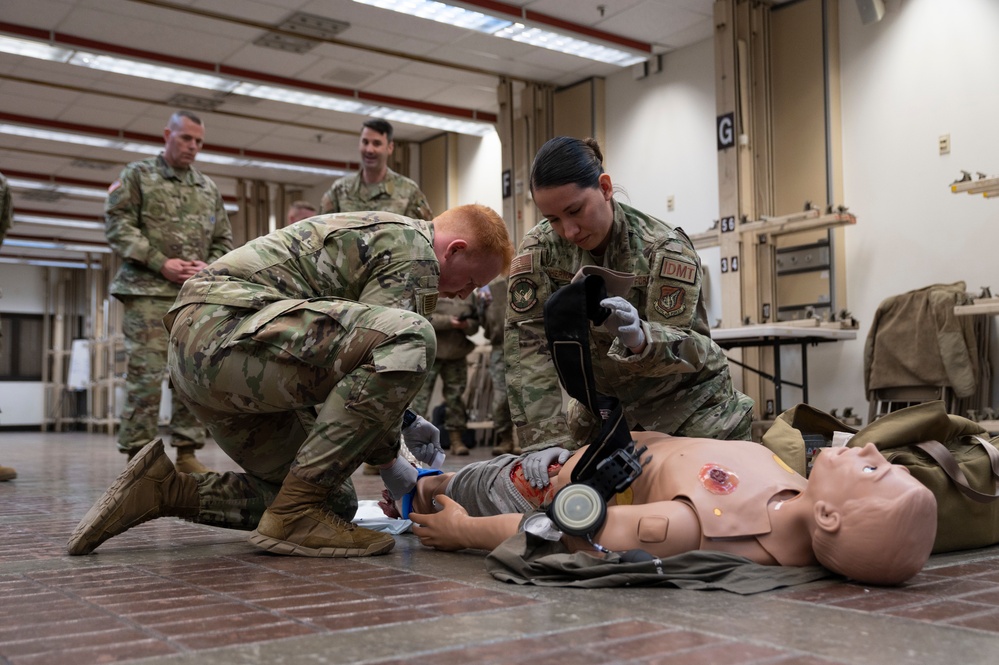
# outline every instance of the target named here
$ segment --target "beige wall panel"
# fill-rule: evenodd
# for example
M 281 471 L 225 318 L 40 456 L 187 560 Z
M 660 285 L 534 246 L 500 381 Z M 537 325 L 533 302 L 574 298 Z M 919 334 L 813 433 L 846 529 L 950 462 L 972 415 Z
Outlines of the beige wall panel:
M 820 0 L 807 0 L 776 8 L 771 14 L 772 94 L 773 114 L 774 214 L 781 215 L 802 211 L 805 201 L 810 201 L 817 207 L 826 205 L 826 167 L 825 104 L 823 74 L 822 4 Z
M 420 168 L 421 178 L 418 183 L 427 198 L 429 204 L 434 215 L 439 214 L 448 208 L 448 167 L 449 143 L 447 134 L 442 134 L 420 143 Z
M 597 114 L 596 109 L 597 100 L 594 79 L 589 79 L 554 92 L 553 118 L 554 134 L 558 136 L 570 136 L 578 138 L 594 137 Z
M 826 241 L 828 238 L 829 229 L 814 229 L 816 230 L 803 231 L 779 236 L 774 239 L 775 246 L 779 248 L 813 244 Z
M 778 296 L 781 306 L 806 305 L 817 303 L 823 303 L 829 288 L 829 271 L 820 271 L 782 276 L 778 283 Z

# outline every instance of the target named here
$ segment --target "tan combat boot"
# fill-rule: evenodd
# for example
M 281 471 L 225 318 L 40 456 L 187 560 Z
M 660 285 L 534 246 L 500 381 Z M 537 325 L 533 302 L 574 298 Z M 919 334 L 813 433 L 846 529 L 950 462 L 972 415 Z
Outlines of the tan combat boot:
M 504 454 L 509 454 L 520 455 L 522 451 L 519 446 L 515 445 L 512 431 L 507 430 L 499 435 L 499 442 L 492 448 L 492 456 L 498 456 Z
M 87 513 L 73 532 L 67 544 L 69 555 L 88 554 L 106 540 L 142 523 L 159 517 L 172 516 L 188 519 L 195 519 L 199 512 L 199 498 L 196 480 L 187 474 L 179 473 L 165 453 L 161 439 L 154 439 L 135 455 L 116 480 Z
M 15 479 L 18 476 L 14 468 L 8 467 L 0 465 L 0 481 L 7 481 Z
M 196 458 L 195 453 L 196 448 L 193 446 L 178 446 L 176 456 L 176 469 L 183 473 L 207 473 L 212 470 L 205 466 Z
M 465 456 L 469 455 L 470 451 L 463 443 L 460 430 L 448 430 L 450 447 L 449 451 L 452 455 L 461 456 Z
M 368 556 L 386 553 L 394 547 L 395 541 L 391 535 L 356 526 L 332 513 L 324 504 L 331 489 L 311 484 L 289 473 L 275 499 L 263 514 L 256 530 L 251 534 L 250 542 L 263 549 L 279 554 L 318 557 L 334 557 L 338 558 Z

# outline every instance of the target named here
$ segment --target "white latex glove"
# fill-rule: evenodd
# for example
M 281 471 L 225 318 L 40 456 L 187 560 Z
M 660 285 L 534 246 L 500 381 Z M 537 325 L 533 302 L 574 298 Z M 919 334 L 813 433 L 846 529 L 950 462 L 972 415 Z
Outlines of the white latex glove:
M 611 310 L 611 315 L 603 322 L 603 327 L 617 336 L 621 343 L 630 349 L 640 348 L 645 343 L 645 335 L 641 325 L 641 320 L 637 311 L 627 300 L 619 296 L 607 297 L 600 302 L 601 306 Z
M 404 458 L 400 452 L 393 465 L 387 468 L 379 469 L 380 476 L 393 500 L 399 500 L 416 486 L 418 478 L 418 470 Z
M 431 465 L 439 454 L 443 454 L 440 444 L 440 432 L 433 424 L 421 416 L 417 416 L 414 422 L 408 427 L 402 429 L 403 441 L 415 458 L 420 462 L 426 465 Z
M 561 464 L 565 462 L 571 454 L 568 450 L 558 447 L 553 447 L 527 454 L 522 462 L 522 467 L 525 477 L 533 488 L 540 489 L 546 487 L 550 484 L 548 472 L 549 466 L 556 463 Z

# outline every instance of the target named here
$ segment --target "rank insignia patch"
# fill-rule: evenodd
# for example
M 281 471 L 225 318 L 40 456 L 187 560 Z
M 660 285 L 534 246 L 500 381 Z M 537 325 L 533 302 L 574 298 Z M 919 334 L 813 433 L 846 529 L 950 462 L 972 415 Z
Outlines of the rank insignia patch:
M 519 313 L 523 313 L 528 311 L 538 303 L 537 290 L 537 286 L 531 279 L 525 278 L 521 278 L 512 283 L 509 291 L 510 297 L 510 305 L 513 310 Z
M 682 288 L 669 286 L 661 286 L 661 296 L 656 300 L 654 307 L 664 316 L 669 317 L 676 316 L 684 311 L 685 292 Z

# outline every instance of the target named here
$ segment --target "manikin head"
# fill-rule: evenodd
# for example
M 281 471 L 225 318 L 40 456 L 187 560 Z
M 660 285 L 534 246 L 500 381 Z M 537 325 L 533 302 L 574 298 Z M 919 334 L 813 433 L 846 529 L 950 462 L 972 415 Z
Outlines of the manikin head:
M 514 250 L 504 221 L 493 209 L 481 205 L 471 204 L 451 208 L 434 219 L 434 250 L 440 265 L 440 273 L 438 289 L 441 296 L 452 298 L 466 298 L 475 289 L 486 285 L 501 272 L 509 268 Z
M 591 253 L 602 254 L 609 242 L 614 217 L 612 201 L 613 187 L 610 176 L 603 171 L 601 151 L 596 140 L 560 136 L 547 141 L 537 153 L 532 165 L 530 180 L 531 191 L 535 204 L 547 220 L 555 233 L 565 240 Z
M 916 575 L 925 564 L 932 550 L 936 532 L 937 510 L 935 497 L 930 490 L 910 475 L 905 467 L 890 464 L 870 442 L 865 447 L 825 448 L 817 457 L 809 478 L 807 494 L 814 499 L 812 543 L 816 557 L 823 566 L 859 582 L 884 585 L 898 584 Z

